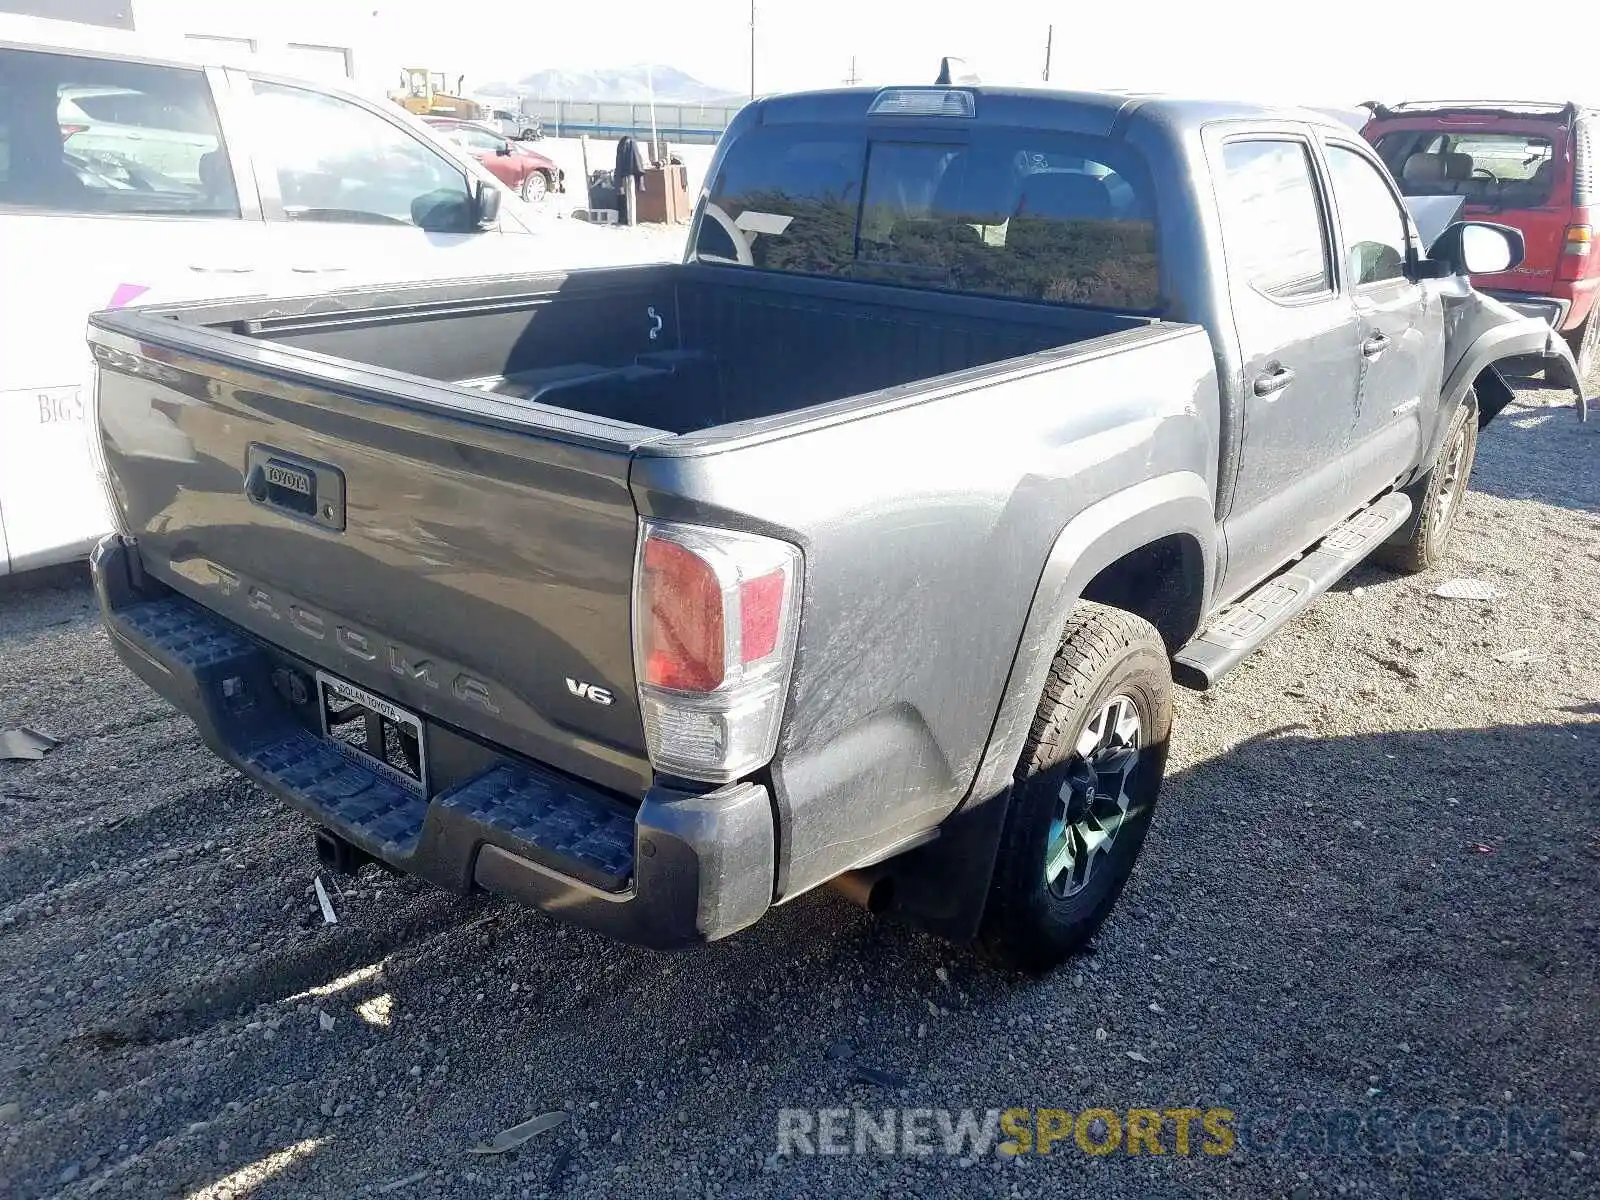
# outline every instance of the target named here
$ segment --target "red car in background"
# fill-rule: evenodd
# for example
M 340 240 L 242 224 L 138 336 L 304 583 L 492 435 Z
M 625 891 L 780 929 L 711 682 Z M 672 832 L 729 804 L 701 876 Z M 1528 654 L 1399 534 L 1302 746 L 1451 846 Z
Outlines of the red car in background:
M 455 119 L 430 117 L 423 119 L 442 136 L 454 142 L 471 154 L 499 180 L 518 192 L 524 200 L 538 201 L 550 193 L 564 190 L 564 172 L 548 158 L 482 124 Z
M 1462 195 L 1466 218 L 1492 221 L 1519 228 L 1526 241 L 1526 258 L 1513 272 L 1473 277 L 1473 285 L 1524 312 L 1544 318 L 1567 337 L 1584 376 L 1600 365 L 1600 249 L 1595 246 L 1596 225 L 1600 223 L 1600 110 L 1585 110 L 1572 103 L 1407 103 L 1390 106 L 1369 102 L 1372 117 L 1363 130 L 1408 196 Z

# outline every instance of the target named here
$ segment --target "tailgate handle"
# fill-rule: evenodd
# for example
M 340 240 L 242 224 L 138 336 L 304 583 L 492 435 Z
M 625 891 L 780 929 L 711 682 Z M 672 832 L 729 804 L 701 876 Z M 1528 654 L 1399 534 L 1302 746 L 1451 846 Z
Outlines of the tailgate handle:
M 248 447 L 244 491 L 251 502 L 297 520 L 305 521 L 333 531 L 345 529 L 345 483 L 342 471 L 329 464 L 309 460 L 269 446 L 253 443 Z

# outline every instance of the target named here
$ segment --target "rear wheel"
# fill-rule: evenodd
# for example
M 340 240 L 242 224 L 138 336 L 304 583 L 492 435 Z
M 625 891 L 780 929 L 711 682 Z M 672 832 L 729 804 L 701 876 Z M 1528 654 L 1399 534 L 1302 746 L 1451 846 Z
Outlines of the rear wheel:
M 1478 432 L 1476 395 L 1471 391 L 1454 414 L 1439 453 L 1430 472 L 1406 490 L 1414 505 L 1414 513 L 1395 540 L 1382 544 L 1372 555 L 1374 561 L 1409 574 L 1429 570 L 1442 560 L 1464 501 L 1474 461 Z
M 1107 919 L 1138 857 L 1152 818 L 1164 770 L 1172 711 L 1170 666 L 1161 636 L 1152 625 L 1131 613 L 1083 602 L 1068 624 L 1012 785 L 1000 849 L 979 938 L 980 951 L 1001 965 L 1033 973 L 1049 970 L 1087 942 Z
M 1600 301 L 1596 301 L 1583 325 L 1565 335 L 1571 345 L 1577 364 L 1580 383 L 1586 385 L 1590 376 L 1600 364 Z
M 536 202 L 543 200 L 550 189 L 550 181 L 543 171 L 534 171 L 524 178 L 521 189 L 521 196 L 525 201 Z

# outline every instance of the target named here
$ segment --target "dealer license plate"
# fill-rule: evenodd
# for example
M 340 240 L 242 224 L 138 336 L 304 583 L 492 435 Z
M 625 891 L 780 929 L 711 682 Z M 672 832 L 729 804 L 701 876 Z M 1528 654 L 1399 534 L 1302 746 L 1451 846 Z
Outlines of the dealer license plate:
M 425 796 L 428 779 L 425 730 L 420 717 L 354 684 L 319 670 L 316 675 L 324 734 L 345 756 L 395 783 Z

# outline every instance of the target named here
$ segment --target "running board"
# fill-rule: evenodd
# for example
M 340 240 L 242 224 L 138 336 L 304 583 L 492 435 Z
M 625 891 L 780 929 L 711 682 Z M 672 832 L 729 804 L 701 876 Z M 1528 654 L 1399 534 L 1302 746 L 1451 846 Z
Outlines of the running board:
M 1174 657 L 1174 680 L 1184 687 L 1206 691 L 1279 630 L 1403 525 L 1413 511 L 1410 499 L 1401 492 L 1389 493 L 1330 532 L 1311 552 L 1223 611 Z

